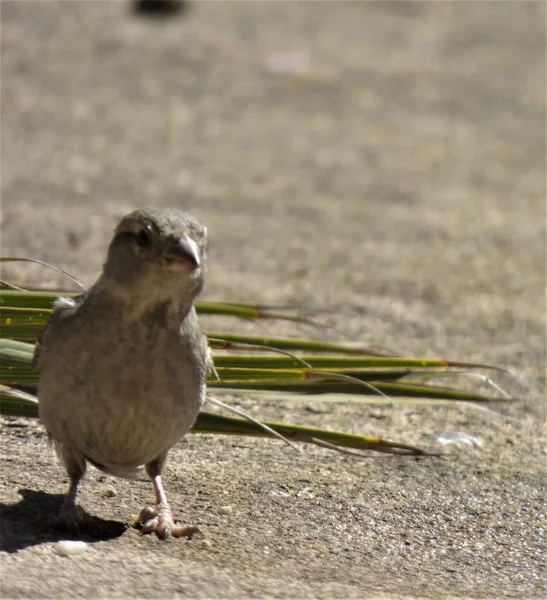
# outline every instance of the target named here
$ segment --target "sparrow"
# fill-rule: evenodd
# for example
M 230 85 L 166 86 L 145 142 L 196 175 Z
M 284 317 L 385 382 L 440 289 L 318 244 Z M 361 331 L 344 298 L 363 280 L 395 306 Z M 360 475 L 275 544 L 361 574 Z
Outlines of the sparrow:
M 141 475 L 143 466 L 154 487 L 155 505 L 140 510 L 139 519 L 142 534 L 154 533 L 160 538 L 190 536 L 199 529 L 175 524 L 161 480 L 168 452 L 191 428 L 205 399 L 207 374 L 214 370 L 207 341 L 199 326 L 194 301 L 204 285 L 206 265 L 207 230 L 195 218 L 178 209 L 135 210 L 123 218 L 116 228 L 99 279 L 83 294 L 75 299 L 60 298 L 55 301 L 52 314 L 36 344 L 33 365 L 40 371 L 38 389 L 40 418 L 69 476 L 70 484 L 58 517 L 61 525 L 75 533 L 85 526 L 86 514 L 76 503 L 77 488 L 88 463 L 113 476 L 132 479 Z

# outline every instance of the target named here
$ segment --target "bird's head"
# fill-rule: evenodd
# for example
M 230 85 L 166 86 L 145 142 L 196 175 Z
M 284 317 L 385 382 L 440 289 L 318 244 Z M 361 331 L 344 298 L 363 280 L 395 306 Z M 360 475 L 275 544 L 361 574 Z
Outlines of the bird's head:
M 109 285 L 117 288 L 118 295 L 126 295 L 136 302 L 149 300 L 150 304 L 170 300 L 178 300 L 182 303 L 192 301 L 200 292 L 204 284 L 207 241 L 207 229 L 190 215 L 178 209 L 148 209 L 134 211 L 122 219 L 116 228 L 103 269 L 105 278 Z

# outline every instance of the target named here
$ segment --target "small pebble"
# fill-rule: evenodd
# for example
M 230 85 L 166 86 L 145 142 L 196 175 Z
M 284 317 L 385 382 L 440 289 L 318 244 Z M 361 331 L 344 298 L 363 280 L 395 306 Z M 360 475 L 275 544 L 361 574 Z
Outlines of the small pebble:
M 225 506 L 220 507 L 219 512 L 220 514 L 225 515 L 231 514 L 233 510 L 232 507 L 232 506 L 227 505 Z
M 440 444 L 445 445 L 451 444 L 473 446 L 471 447 L 483 448 L 484 444 L 480 438 L 461 432 L 444 432 L 435 434 L 430 437 Z
M 56 543 L 53 548 L 56 553 L 61 556 L 65 556 L 78 555 L 83 553 L 87 551 L 89 546 L 86 542 L 81 541 L 63 540 Z
M 201 542 L 201 548 L 205 550 L 210 550 L 212 546 L 212 545 L 210 541 L 206 539 L 203 539 Z
M 266 70 L 273 74 L 282 75 L 286 74 L 293 75 L 303 75 L 308 73 L 311 68 L 311 61 L 308 54 L 297 52 L 276 52 L 268 55 L 264 61 Z
M 102 493 L 102 496 L 106 498 L 112 498 L 116 496 L 118 494 L 117 493 L 116 489 L 112 487 L 107 487 L 109 488 L 105 488 Z

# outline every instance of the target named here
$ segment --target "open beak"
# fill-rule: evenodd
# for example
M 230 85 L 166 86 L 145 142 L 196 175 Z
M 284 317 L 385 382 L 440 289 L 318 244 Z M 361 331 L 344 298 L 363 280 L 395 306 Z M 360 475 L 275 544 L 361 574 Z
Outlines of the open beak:
M 165 255 L 165 258 L 170 261 L 186 262 L 190 264 L 193 269 L 197 269 L 201 264 L 199 248 L 193 240 L 186 235 L 175 242 L 168 250 Z

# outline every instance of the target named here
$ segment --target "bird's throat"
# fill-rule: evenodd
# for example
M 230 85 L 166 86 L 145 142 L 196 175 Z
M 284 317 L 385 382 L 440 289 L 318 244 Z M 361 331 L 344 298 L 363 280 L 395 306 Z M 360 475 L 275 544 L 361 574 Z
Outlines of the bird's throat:
M 193 295 L 186 294 L 181 290 L 169 290 L 156 286 L 147 286 L 129 287 L 109 280 L 102 276 L 90 291 L 94 298 L 95 303 L 108 305 L 110 310 L 118 314 L 121 319 L 133 322 L 139 322 L 164 328 L 173 327 L 177 329 L 193 307 Z

